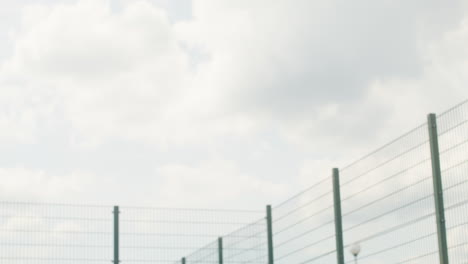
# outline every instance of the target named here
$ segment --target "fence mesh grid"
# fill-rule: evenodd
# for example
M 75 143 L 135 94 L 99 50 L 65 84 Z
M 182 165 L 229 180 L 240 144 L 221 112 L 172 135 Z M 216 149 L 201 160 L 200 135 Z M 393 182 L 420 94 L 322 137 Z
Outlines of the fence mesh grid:
M 437 249 L 437 241 L 435 221 L 431 160 L 428 131 L 427 125 L 421 125 L 408 133 L 341 170 L 341 183 L 344 244 L 348 247 L 358 241 L 364 250 L 359 254 L 359 263 L 378 263 L 384 261 L 388 263 L 436 263 L 439 257 L 427 254 Z M 352 254 L 347 253 L 345 257 L 346 263 L 354 262 Z
M 32 263 L 109 263 L 109 256 L 112 256 L 112 208 L 96 206 L 87 206 L 52 204 L 23 203 L 11 202 L 0 202 L 0 262 L 13 264 Z
M 225 234 L 244 226 L 263 214 L 263 211 L 236 210 L 216 210 L 153 208 L 121 207 L 120 220 L 120 227 L 121 261 L 127 263 L 181 263 L 181 258 L 186 256 L 186 263 L 209 263 L 213 259 L 217 260 L 217 254 L 207 255 L 205 260 L 203 254 L 209 251 L 217 252 L 217 239 L 221 234 Z M 197 255 L 193 255 L 200 247 L 202 252 Z
M 438 263 L 439 255 L 433 185 L 432 165 L 428 124 L 423 124 L 340 170 L 340 185 L 345 259 L 345 263 L 354 263 L 353 256 L 348 252 L 352 244 L 358 242 L 362 248 L 359 257 L 359 263 Z M 197 263 L 202 264 L 221 263 L 230 264 L 268 264 L 268 233 L 266 211 L 214 210 L 120 207 L 119 221 L 120 229 L 120 262 L 125 263 L 181 263 L 183 257 L 187 264 Z M 0 202 L 0 262 L 14 264 L 43 263 L 110 263 L 113 253 L 113 207 L 32 203 Z M 272 216 L 274 259 L 276 264 L 337 263 L 332 175 L 328 175 L 300 193 L 273 207 Z M 439 151 L 441 164 L 449 258 L 451 263 L 467 263 L 468 249 L 468 100 L 437 116 Z
M 438 119 L 439 139 L 441 166 L 444 191 L 445 214 L 446 218 L 447 238 L 449 253 L 449 260 L 453 263 L 465 263 L 468 255 L 468 102 L 465 102 L 439 115 Z
M 333 201 L 332 179 L 331 176 L 321 180 L 314 185 L 275 207 L 273 211 L 273 229 L 275 256 L 275 263 L 332 263 L 336 258 L 334 254 L 335 250 L 335 239 Z

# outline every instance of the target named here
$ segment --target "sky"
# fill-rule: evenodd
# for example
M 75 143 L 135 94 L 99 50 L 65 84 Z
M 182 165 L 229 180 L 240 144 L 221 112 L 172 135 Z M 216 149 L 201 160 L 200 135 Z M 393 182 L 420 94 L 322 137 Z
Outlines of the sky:
M 0 200 L 180 207 L 263 209 L 266 204 L 275 204 L 331 174 L 332 167 L 341 167 L 424 122 L 429 112 L 438 113 L 468 98 L 468 1 L 402 0 L 314 1 L 304 0 L 35 0 L 0 0 L 0 179 Z

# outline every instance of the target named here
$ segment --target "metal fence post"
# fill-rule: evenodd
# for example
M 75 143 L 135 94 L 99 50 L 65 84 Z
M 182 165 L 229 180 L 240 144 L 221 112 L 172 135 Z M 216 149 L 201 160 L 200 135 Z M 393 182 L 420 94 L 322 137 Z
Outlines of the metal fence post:
M 119 257 L 119 212 L 120 214 L 119 208 L 118 206 L 114 206 L 113 215 L 114 213 L 114 234 L 113 232 L 114 240 L 114 258 L 113 262 L 114 264 L 118 264 L 120 262 Z
M 441 171 L 439 152 L 438 136 L 436 115 L 432 113 L 428 115 L 428 121 L 429 137 L 431 157 L 433 182 L 434 193 L 437 225 L 438 243 L 440 264 L 449 264 L 448 255 L 448 251 L 446 233 L 445 215 L 444 210 L 443 191 Z
M 218 254 L 219 264 L 223 264 L 223 242 L 222 237 L 219 237 L 218 240 Z
M 272 212 L 271 205 L 267 205 L 266 209 L 267 213 L 267 218 L 266 216 L 267 224 L 267 229 L 268 249 L 268 264 L 274 264 L 274 260 L 273 243 L 273 236 L 272 217 Z
M 181 264 L 185 264 L 186 263 L 186 259 L 184 256 L 181 260 Z
M 334 204 L 334 209 L 335 227 L 335 231 L 337 258 L 337 264 L 344 264 L 344 255 L 343 236 L 342 223 L 341 200 L 340 189 L 339 172 L 339 168 L 333 168 L 333 182 Z

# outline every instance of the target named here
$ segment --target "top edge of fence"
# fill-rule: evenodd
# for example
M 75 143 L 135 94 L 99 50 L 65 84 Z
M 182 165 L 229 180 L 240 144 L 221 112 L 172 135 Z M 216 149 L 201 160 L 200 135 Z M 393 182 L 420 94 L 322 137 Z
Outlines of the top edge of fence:
M 375 154 L 389 146 L 395 143 L 422 128 L 427 127 L 427 123 L 423 123 L 412 129 L 407 132 L 376 149 L 356 160 L 345 166 L 340 168 L 340 171 L 344 171 L 348 169 L 363 160 Z
M 437 115 L 438 118 L 442 117 L 459 108 L 466 104 L 468 104 L 468 99 L 465 99 L 465 100 L 446 110 Z
M 252 226 L 256 225 L 261 222 L 266 220 L 266 217 L 267 216 L 263 217 L 250 223 L 245 225 L 230 232 L 224 235 L 220 236 L 221 237 L 227 237 L 231 236 L 236 233 L 242 230 Z M 266 224 L 266 222 L 265 221 L 265 226 Z
M 290 197 L 284 201 L 274 206 L 272 206 L 273 209 L 277 209 L 288 203 L 296 198 L 309 191 L 324 183 L 328 181 L 331 181 L 331 174 L 329 177 L 325 177 L 322 179 L 321 179 L 315 183 L 299 192 Z
M 140 206 L 121 206 L 119 207 L 123 209 L 148 210 L 160 210 L 164 211 L 168 210 L 177 211 L 196 211 L 217 212 L 224 212 L 243 213 L 263 213 L 263 211 L 259 210 L 237 209 L 233 209 L 211 208 L 196 208 L 170 207 L 162 207 Z
M 227 209 L 205 208 L 181 208 L 173 207 L 175 208 L 167 207 L 153 207 L 147 206 L 149 207 L 127 206 L 119 206 L 119 208 L 124 209 L 131 209 L 154 210 L 162 210 L 167 211 L 165 210 L 182 211 L 195 211 L 218 212 L 222 212 L 245 213 L 264 213 L 260 210 L 233 209 Z M 69 207 L 76 207 L 99 208 L 108 208 L 112 209 L 115 205 L 96 204 L 62 203 L 37 202 L 23 201 L 4 201 L 0 200 L 0 205 L 13 205 L 36 206 L 46 206 Z
M 114 205 L 92 204 L 81 204 L 75 203 L 77 204 L 71 203 L 60 203 L 38 202 L 18 201 L 1 201 L 0 199 L 0 205 L 14 205 L 35 206 L 47 206 L 68 207 L 77 207 L 98 208 L 112 208 L 113 206 Z
M 195 255 L 204 250 L 217 250 L 218 248 L 218 239 L 217 239 L 213 241 L 208 243 L 201 247 L 196 249 L 189 254 L 185 256 L 184 257 L 188 260 Z M 213 246 L 214 245 L 216 246 Z
M 251 226 L 256 225 L 260 222 L 263 221 L 265 221 L 266 218 L 264 217 L 259 219 L 234 230 L 224 235 L 220 235 L 219 238 L 222 238 L 229 237 L 238 232 Z M 186 256 L 187 259 L 197 253 L 205 249 L 209 249 L 209 246 L 214 245 L 212 244 L 218 243 L 218 239 L 208 243 L 202 247 Z

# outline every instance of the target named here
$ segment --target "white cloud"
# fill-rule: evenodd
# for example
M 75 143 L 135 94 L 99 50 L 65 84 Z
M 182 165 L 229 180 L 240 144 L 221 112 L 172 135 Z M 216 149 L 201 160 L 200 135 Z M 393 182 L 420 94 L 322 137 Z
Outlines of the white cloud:
M 177 206 L 188 206 L 201 207 L 206 206 L 228 208 L 246 208 L 259 209 L 268 203 L 268 197 L 272 197 L 278 195 L 284 195 L 285 186 L 268 181 L 259 179 L 253 175 L 249 175 L 241 172 L 233 161 L 219 159 L 203 162 L 196 166 L 191 166 L 176 164 L 169 164 L 158 168 L 158 174 L 163 178 L 159 190 L 161 198 L 167 204 Z M 251 197 L 255 197 L 254 202 Z
M 64 175 L 51 175 L 42 170 L 29 169 L 17 167 L 18 168 L 0 168 L 0 176 L 2 180 L 0 183 L 0 188 L 1 198 L 5 200 L 20 199 L 41 200 L 62 199 L 78 194 L 82 194 L 94 183 L 94 174 L 79 172 L 74 172 Z

